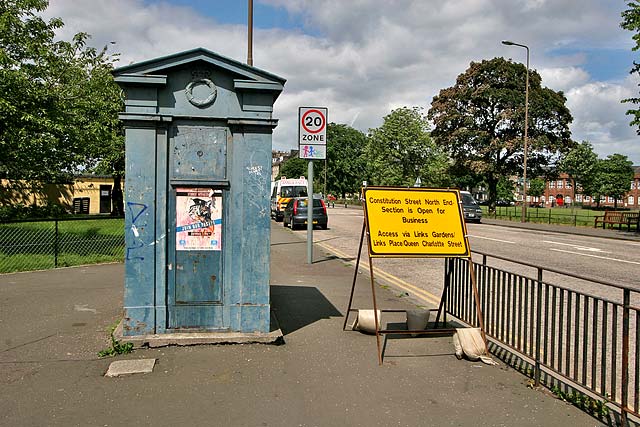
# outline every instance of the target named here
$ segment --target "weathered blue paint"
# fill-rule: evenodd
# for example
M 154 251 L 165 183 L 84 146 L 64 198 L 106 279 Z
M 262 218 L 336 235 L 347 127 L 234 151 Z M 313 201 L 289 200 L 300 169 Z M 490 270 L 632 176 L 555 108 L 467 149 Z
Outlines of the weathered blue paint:
M 278 122 L 272 118 L 273 104 L 283 88 L 285 79 L 203 49 L 192 50 L 119 68 L 114 71 L 116 80 L 126 92 L 125 111 L 121 114 L 126 130 L 126 244 L 124 318 L 124 335 L 172 332 L 178 330 L 223 330 L 247 332 L 269 332 L 270 223 L 269 218 L 269 187 L 271 168 L 271 132 Z M 175 235 L 176 217 L 176 188 L 202 187 L 222 190 L 222 251 L 176 251 Z

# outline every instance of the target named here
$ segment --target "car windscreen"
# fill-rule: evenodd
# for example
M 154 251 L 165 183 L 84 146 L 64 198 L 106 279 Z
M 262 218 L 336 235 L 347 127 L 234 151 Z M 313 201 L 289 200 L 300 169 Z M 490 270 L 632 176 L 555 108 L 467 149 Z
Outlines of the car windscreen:
M 287 186 L 281 188 L 281 197 L 285 198 L 296 197 L 303 197 L 307 196 L 307 188 L 304 186 Z
M 298 208 L 306 208 L 307 206 L 307 199 L 299 199 L 298 202 Z M 313 199 L 313 204 L 314 208 L 318 208 L 323 206 L 322 205 L 320 199 Z
M 462 193 L 463 203 L 463 205 L 474 205 L 478 204 L 476 202 L 470 194 L 468 194 Z

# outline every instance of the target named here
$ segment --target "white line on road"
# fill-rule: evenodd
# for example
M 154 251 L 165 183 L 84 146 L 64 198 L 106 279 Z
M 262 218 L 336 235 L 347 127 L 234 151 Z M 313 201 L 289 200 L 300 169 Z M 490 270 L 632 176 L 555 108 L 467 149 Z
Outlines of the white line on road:
M 607 253 L 612 253 L 601 249 L 593 247 L 589 247 L 576 244 L 566 243 L 557 242 L 555 241 L 543 240 L 543 243 L 547 243 L 559 245 L 567 246 L 571 247 L 576 250 L 592 252 Z
M 588 254 L 580 252 L 569 251 L 560 249 L 550 248 L 550 250 L 554 251 L 585 256 L 602 259 L 621 262 L 623 263 L 627 263 L 631 264 L 640 265 L 640 262 L 637 262 L 608 257 L 595 255 L 591 254 Z
M 486 237 L 474 235 L 469 235 L 469 237 L 473 237 L 475 238 L 489 240 L 504 243 L 515 244 L 515 242 L 511 241 L 504 240 Z

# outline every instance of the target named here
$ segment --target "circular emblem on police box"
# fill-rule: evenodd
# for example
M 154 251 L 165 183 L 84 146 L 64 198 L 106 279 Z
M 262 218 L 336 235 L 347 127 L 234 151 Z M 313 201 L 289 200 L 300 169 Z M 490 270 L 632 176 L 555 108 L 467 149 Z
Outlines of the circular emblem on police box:
M 193 105 L 199 107 L 204 107 L 209 105 L 214 102 L 217 95 L 217 89 L 214 83 L 210 79 L 206 78 L 200 78 L 190 82 L 185 89 L 185 94 L 188 101 Z M 209 94 L 206 98 L 196 98 L 193 93 L 193 89 L 198 86 L 203 86 L 207 87 Z

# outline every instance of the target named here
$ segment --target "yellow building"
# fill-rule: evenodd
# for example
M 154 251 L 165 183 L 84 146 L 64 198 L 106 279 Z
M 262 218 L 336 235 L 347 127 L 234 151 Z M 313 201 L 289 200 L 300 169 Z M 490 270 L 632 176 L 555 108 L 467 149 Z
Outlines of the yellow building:
M 33 181 L 12 181 L 4 179 L 0 181 L 0 206 L 12 205 L 13 206 L 20 205 L 30 206 L 35 205 L 42 206 L 50 204 L 56 204 L 62 206 L 67 212 L 77 214 L 109 214 L 112 209 L 111 195 L 113 190 L 113 178 L 109 176 L 102 176 L 89 175 L 77 177 L 73 183 L 50 184 Z

